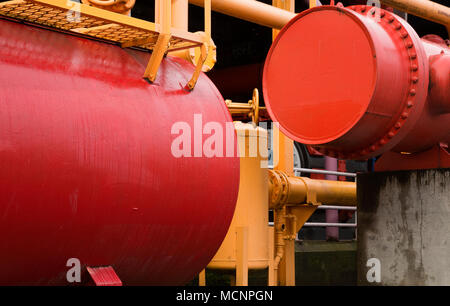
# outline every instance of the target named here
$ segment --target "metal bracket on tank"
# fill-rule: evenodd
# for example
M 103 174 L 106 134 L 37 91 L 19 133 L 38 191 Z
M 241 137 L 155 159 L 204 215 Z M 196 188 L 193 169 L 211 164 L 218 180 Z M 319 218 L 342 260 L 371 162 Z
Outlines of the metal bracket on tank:
M 95 268 L 91 267 L 87 267 L 87 270 L 89 274 L 94 282 L 96 286 L 122 286 L 122 282 L 111 266 L 106 266 L 108 267 L 99 267 Z
M 188 90 L 193 90 L 197 82 L 201 72 L 204 64 L 207 58 L 208 54 L 207 48 L 205 43 L 199 48 L 201 48 L 201 52 L 199 60 L 197 64 L 193 75 L 191 79 L 186 86 Z
M 171 1 L 157 0 L 161 2 L 159 3 L 161 22 L 161 32 L 159 35 L 146 70 L 144 76 L 149 82 L 154 82 L 162 60 L 169 50 L 171 41 Z M 210 40 L 211 36 L 211 0 L 205 0 L 205 29 L 206 37 L 200 46 L 200 56 L 195 68 L 194 73 L 192 77 L 185 87 L 189 91 L 193 90 L 197 82 L 208 54 L 208 49 L 207 44 Z
M 168 50 L 171 36 L 170 33 L 163 33 L 158 36 L 156 44 L 154 48 L 145 72 L 143 77 L 150 82 L 154 82 L 158 71 L 162 61 Z

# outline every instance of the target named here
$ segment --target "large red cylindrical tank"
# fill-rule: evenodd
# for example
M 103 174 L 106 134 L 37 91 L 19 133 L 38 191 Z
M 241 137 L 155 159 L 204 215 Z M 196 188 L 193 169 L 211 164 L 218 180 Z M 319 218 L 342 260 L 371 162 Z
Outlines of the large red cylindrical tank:
M 142 78 L 150 54 L 138 51 L 124 50 L 119 47 L 7 21 L 0 20 L 0 230 L 0 285 L 66 285 L 67 260 L 71 258 L 79 259 L 83 268 L 82 281 L 88 281 L 85 267 L 112 266 L 125 285 L 176 285 L 189 281 L 210 262 L 226 234 L 234 211 L 239 181 L 239 157 L 217 157 L 175 158 L 171 152 L 172 142 L 177 135 L 171 135 L 171 128 L 175 122 L 186 122 L 193 128 L 194 114 L 202 115 L 202 122 L 217 122 L 224 128 L 231 119 L 220 93 L 208 78 L 202 74 L 194 90 L 188 93 L 183 88 L 193 74 L 194 67 L 181 59 L 167 57 L 163 62 L 155 84 L 151 85 Z M 235 134 L 230 142 L 236 144 Z M 194 129 L 191 136 L 194 145 Z
M 271 48 L 264 67 L 263 85 L 265 102 L 272 119 L 279 122 L 282 131 L 296 141 L 312 145 L 323 154 L 344 159 L 364 159 L 377 156 L 388 151 L 401 152 L 410 154 L 424 151 L 436 144 L 450 140 L 450 51 L 442 39 L 421 39 L 405 20 L 387 11 L 366 6 L 354 6 L 347 8 L 336 6 L 321 6 L 300 13 L 282 30 Z

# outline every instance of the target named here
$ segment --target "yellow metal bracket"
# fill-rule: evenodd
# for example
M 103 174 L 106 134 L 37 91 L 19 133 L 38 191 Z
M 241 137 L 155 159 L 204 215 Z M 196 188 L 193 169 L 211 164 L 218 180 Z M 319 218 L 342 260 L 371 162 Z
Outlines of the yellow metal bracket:
M 188 90 L 193 90 L 197 82 L 204 65 L 208 57 L 208 54 L 214 50 L 212 50 L 213 46 L 210 44 L 211 38 L 211 0 L 204 0 L 204 21 L 205 35 L 203 43 L 200 47 L 200 56 L 198 61 L 193 75 L 191 79 L 186 86 Z
M 201 72 L 204 64 L 207 58 L 208 53 L 206 44 L 202 44 L 201 49 L 201 54 L 196 66 L 194 73 L 191 79 L 186 86 L 188 90 L 193 90 L 197 82 Z
M 171 29 L 171 0 L 157 0 L 159 2 L 161 27 L 161 31 L 144 75 L 144 78 L 151 82 L 154 82 L 158 70 L 164 56 L 168 51 L 170 47 L 171 35 L 170 33 Z M 211 36 L 211 0 L 205 0 L 205 30 L 206 36 L 199 47 L 200 49 L 200 56 L 197 63 L 192 77 L 185 87 L 188 90 L 192 91 L 196 84 L 208 55 L 208 46 Z
M 317 187 L 317 185 L 305 183 L 306 193 L 306 204 L 318 206 L 322 204 L 318 201 L 317 196 L 318 190 L 316 189 Z M 304 182 L 304 179 L 303 178 L 299 178 L 302 179 Z
M 287 208 L 288 214 L 287 218 L 290 224 L 289 229 L 289 233 L 286 239 L 295 240 L 297 234 L 315 211 L 319 205 L 314 205 L 304 204 L 306 205 L 290 206 Z
M 168 50 L 171 36 L 170 34 L 159 34 L 157 41 L 144 74 L 144 78 L 151 82 L 154 82 L 158 71 L 162 61 Z
M 162 61 L 168 50 L 169 50 L 171 37 L 171 0 L 155 0 L 159 1 L 160 17 L 160 24 L 161 32 L 158 37 L 154 48 L 145 72 L 144 74 L 144 78 L 151 82 L 154 82 L 158 71 Z

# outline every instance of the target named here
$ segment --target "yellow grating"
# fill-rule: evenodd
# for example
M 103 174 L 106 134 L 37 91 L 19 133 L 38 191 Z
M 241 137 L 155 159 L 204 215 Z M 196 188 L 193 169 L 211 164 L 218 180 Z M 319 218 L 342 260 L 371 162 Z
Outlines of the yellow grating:
M 155 44 L 159 34 L 157 30 L 160 26 L 153 23 L 74 2 L 65 0 L 14 0 L 12 1 L 0 2 L 0 15 L 15 19 L 59 29 L 76 32 L 86 36 L 98 38 L 130 46 L 137 46 L 152 50 Z M 170 41 L 169 51 L 190 48 L 202 45 L 202 39 L 193 33 L 172 29 L 172 37 Z

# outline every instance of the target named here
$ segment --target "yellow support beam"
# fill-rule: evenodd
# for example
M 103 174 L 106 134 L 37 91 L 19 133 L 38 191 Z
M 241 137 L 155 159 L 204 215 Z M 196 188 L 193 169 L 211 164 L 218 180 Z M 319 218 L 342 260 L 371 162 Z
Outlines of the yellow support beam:
M 112 29 L 120 27 L 120 25 L 113 23 L 109 24 L 103 25 L 102 26 L 98 26 L 87 28 L 84 27 L 72 29 L 73 32 L 75 32 L 83 34 L 87 34 L 91 32 L 98 31 L 103 31 L 108 29 Z
M 293 153 L 294 145 L 293 141 L 286 136 L 279 130 L 278 126 L 274 125 L 273 128 L 273 153 L 274 169 L 286 172 L 287 173 L 294 174 L 294 169 Z M 283 257 L 281 259 L 278 269 L 278 284 L 286 286 L 295 286 L 295 240 L 289 239 L 285 236 Z M 272 5 L 295 14 L 295 0 L 273 0 Z M 286 217 L 290 214 L 289 210 L 281 210 L 277 209 L 273 211 L 275 220 L 283 220 L 286 224 Z M 279 29 L 273 29 L 273 41 L 279 33 Z M 281 216 L 276 216 L 280 214 L 284 214 Z
M 274 245 L 275 247 L 274 235 L 275 235 L 273 226 L 269 227 L 269 237 L 268 241 L 269 249 L 269 257 L 268 278 L 268 286 L 276 286 L 276 279 L 274 263 L 274 258 L 275 250 Z
M 236 281 L 235 286 L 248 286 L 248 227 L 236 227 L 236 247 L 237 245 L 236 252 Z
M 157 41 L 144 74 L 144 78 L 151 82 L 155 81 L 159 68 L 164 57 L 168 50 L 171 37 L 171 34 L 159 34 Z
M 158 37 L 157 41 L 144 74 L 144 78 L 151 82 L 155 81 L 161 63 L 169 48 L 171 37 L 171 0 L 155 0 L 159 2 L 160 15 L 160 33 Z

